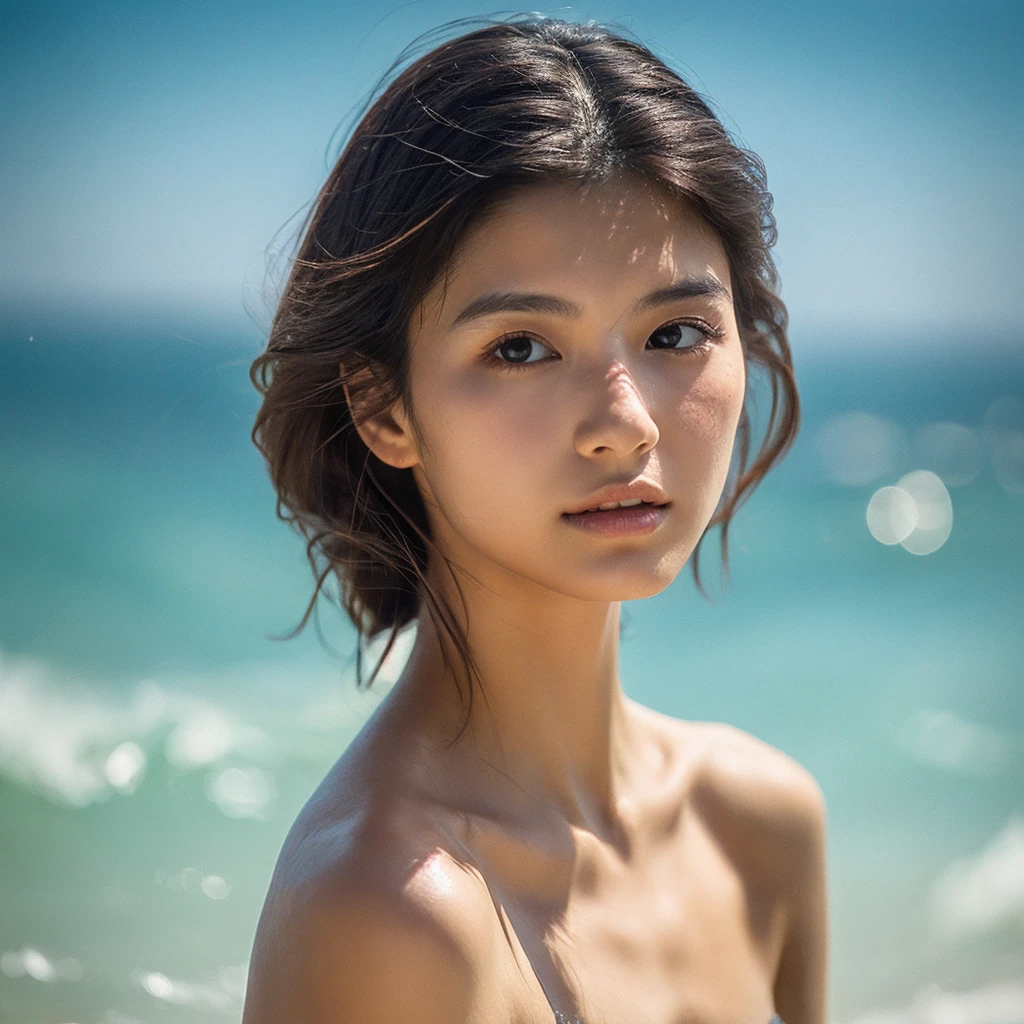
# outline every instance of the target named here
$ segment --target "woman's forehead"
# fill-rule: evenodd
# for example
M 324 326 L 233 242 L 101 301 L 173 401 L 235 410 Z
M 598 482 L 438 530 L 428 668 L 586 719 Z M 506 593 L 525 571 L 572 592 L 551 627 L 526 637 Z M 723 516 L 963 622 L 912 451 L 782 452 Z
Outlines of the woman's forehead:
M 717 236 L 691 203 L 639 177 L 622 175 L 612 179 L 583 185 L 555 181 L 517 187 L 493 201 L 485 214 L 468 229 L 460 247 L 469 252 L 491 249 L 504 249 L 515 236 L 528 236 L 552 249 L 571 247 L 582 231 L 589 241 L 599 239 L 608 244 L 621 244 L 647 247 L 671 233 L 708 235 L 707 241 L 717 241 Z M 585 248 L 582 239 L 574 247 Z
M 634 279 L 637 287 L 647 287 L 655 279 L 664 285 L 679 277 L 697 274 L 716 276 L 728 289 L 730 283 L 727 257 L 715 232 L 690 204 L 633 179 L 622 179 L 582 188 L 571 183 L 544 183 L 522 187 L 502 197 L 466 233 L 444 280 L 423 301 L 443 325 L 469 300 L 496 289 L 541 291 L 589 289 L 604 294 L 610 288 L 627 290 Z

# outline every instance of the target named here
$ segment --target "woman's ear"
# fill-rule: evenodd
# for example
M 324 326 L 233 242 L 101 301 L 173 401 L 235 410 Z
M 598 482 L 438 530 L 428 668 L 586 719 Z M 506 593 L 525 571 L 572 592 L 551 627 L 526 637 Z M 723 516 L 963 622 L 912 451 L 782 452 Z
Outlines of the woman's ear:
M 396 468 L 409 468 L 419 462 L 408 417 L 401 398 L 384 411 L 374 416 L 366 417 L 360 415 L 360 402 L 354 401 L 349 385 L 355 383 L 351 377 L 342 383 L 346 401 L 352 414 L 354 426 L 367 448 L 383 462 Z M 345 371 L 343 366 L 340 373 L 345 377 Z

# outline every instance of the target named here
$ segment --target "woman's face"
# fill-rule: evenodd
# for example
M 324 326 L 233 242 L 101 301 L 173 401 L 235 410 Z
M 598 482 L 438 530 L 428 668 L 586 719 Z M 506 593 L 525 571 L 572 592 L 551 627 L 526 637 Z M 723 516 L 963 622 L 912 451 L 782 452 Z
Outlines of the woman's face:
M 645 597 L 662 591 L 682 569 L 715 510 L 725 484 L 745 389 L 745 365 L 733 307 L 728 261 L 717 237 L 698 215 L 631 178 L 585 190 L 562 184 L 537 185 L 513 194 L 468 232 L 446 283 L 429 292 L 409 325 L 412 406 L 423 443 L 415 447 L 414 474 L 427 505 L 434 541 L 449 558 L 491 584 L 526 582 L 583 600 L 614 601 Z M 608 485 L 642 479 L 658 484 L 670 504 L 659 527 L 648 534 L 610 537 L 582 529 L 563 518 Z

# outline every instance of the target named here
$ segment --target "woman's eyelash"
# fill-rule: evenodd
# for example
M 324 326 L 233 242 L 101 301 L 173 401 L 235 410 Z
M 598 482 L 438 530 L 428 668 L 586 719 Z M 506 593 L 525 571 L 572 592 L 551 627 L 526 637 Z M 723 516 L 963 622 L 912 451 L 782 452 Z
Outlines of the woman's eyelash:
M 724 329 L 714 328 L 702 320 L 678 319 L 661 324 L 650 336 L 673 326 L 692 327 L 700 331 L 703 336 L 701 340 L 692 345 L 679 348 L 666 347 L 659 350 L 673 352 L 684 355 L 702 355 L 711 349 L 727 333 Z M 507 333 L 501 337 L 485 351 L 486 361 L 498 364 L 502 370 L 515 371 L 528 369 L 551 360 L 540 360 L 518 363 L 502 359 L 496 354 L 503 344 L 522 338 L 542 344 L 539 339 L 527 332 L 520 331 Z

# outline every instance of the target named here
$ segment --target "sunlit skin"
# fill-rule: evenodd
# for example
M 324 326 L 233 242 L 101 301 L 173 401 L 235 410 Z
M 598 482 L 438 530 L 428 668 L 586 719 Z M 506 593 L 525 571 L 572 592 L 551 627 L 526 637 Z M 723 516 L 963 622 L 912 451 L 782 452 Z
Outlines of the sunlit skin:
M 453 565 L 467 608 L 434 555 L 428 572 L 464 627 L 483 684 L 460 740 L 449 745 L 464 716 L 459 690 L 443 669 L 439 634 L 424 614 L 403 676 L 303 810 L 285 845 L 257 937 L 244 1024 L 274 1020 L 552 1024 L 550 1005 L 589 1024 L 766 1024 L 776 1010 L 788 1024 L 825 1024 L 824 808 L 815 781 L 789 757 L 729 725 L 677 721 L 642 707 L 622 692 L 618 656 L 621 602 L 657 595 L 679 575 L 716 509 L 726 482 L 747 379 L 728 262 L 718 237 L 694 210 L 636 179 L 620 177 L 586 189 L 551 182 L 514 193 L 469 232 L 447 279 L 426 296 L 409 327 L 412 404 L 358 424 L 364 442 L 384 463 L 411 469 L 427 505 L 434 542 Z M 642 479 L 660 486 L 670 504 L 661 526 L 644 536 L 601 537 L 576 529 L 561 518 L 608 484 Z M 576 310 L 497 311 L 455 323 L 471 303 L 496 292 L 544 295 Z M 722 682 L 690 677 L 685 664 L 685 623 L 680 623 L 678 672 L 669 685 L 693 689 Z M 705 293 L 653 303 L 649 296 L 684 281 L 699 282 Z
M 729 289 L 729 269 L 721 246 L 696 216 L 666 207 L 637 186 L 579 193 L 563 186 L 538 189 L 503 208 L 469 235 L 442 303 L 440 286 L 428 295 L 411 333 L 413 405 L 426 445 L 415 445 L 408 417 L 398 413 L 401 435 L 384 424 L 367 437 L 384 461 L 412 468 L 428 507 L 435 544 L 460 568 L 474 650 L 492 711 L 472 724 L 477 735 L 489 726 L 504 746 L 504 767 L 520 784 L 537 791 L 569 821 L 603 833 L 615 828 L 623 772 L 635 761 L 632 750 L 615 751 L 625 724 L 618 666 L 619 602 L 656 595 L 678 575 L 711 516 L 726 478 L 744 391 L 744 361 L 732 306 L 727 297 L 683 299 L 633 316 L 634 303 L 651 292 L 688 277 L 710 277 Z M 652 536 L 598 539 L 562 522 L 561 515 L 609 483 L 643 477 L 659 484 L 672 504 L 665 522 Z M 451 322 L 472 300 L 499 291 L 558 296 L 583 308 L 578 320 L 552 314 L 501 313 L 451 329 Z M 651 333 L 682 316 L 725 333 L 705 354 L 651 348 Z M 507 369 L 486 355 L 500 337 L 519 330 L 534 338 L 529 367 Z M 678 345 L 691 346 L 704 335 L 689 326 Z M 431 574 L 454 602 L 443 571 Z

